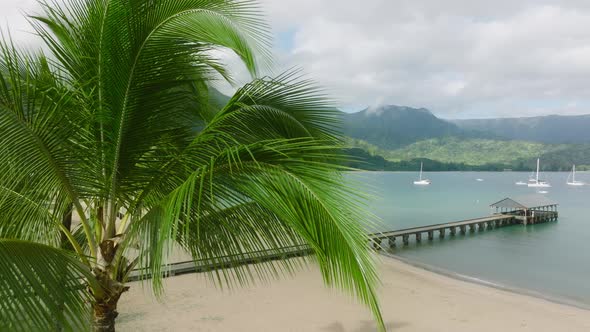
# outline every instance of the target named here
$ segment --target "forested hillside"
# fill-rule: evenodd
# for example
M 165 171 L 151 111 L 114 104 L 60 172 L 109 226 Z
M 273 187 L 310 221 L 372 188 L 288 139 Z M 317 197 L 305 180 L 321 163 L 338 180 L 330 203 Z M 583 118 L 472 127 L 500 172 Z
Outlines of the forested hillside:
M 590 143 L 586 143 L 586 137 L 590 140 L 590 129 L 587 133 L 582 127 L 590 128 L 590 124 L 585 122 L 590 116 L 563 116 L 516 119 L 512 127 L 516 131 L 522 130 L 522 136 L 507 129 L 500 131 L 507 119 L 467 120 L 451 122 L 437 118 L 429 110 L 397 106 L 385 106 L 350 114 L 343 113 L 344 133 L 348 138 L 348 146 L 358 149 L 362 149 L 365 153 L 354 150 L 348 151 L 354 155 L 370 162 L 365 168 L 404 170 L 408 167 L 416 167 L 417 160 L 429 160 L 437 170 L 500 170 L 504 169 L 523 170 L 532 170 L 535 166 L 536 157 L 543 160 L 542 166 L 544 170 L 568 170 L 574 162 L 581 169 L 590 168 Z M 572 129 L 571 133 L 563 133 L 557 134 L 547 129 L 554 120 L 556 126 L 568 126 Z M 567 141 L 572 143 L 544 143 L 544 141 L 557 142 Z M 580 140 L 574 140 L 574 136 L 580 136 Z M 529 139 L 514 139 L 521 136 Z M 489 131 L 484 130 L 489 123 Z M 583 135 L 578 135 L 580 131 L 585 131 Z

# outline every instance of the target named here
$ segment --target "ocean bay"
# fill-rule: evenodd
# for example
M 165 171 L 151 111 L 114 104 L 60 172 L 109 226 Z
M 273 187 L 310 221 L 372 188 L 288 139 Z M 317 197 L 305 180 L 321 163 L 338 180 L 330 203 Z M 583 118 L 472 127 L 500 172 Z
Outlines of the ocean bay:
M 446 172 L 425 174 L 434 183 L 425 187 L 412 185 L 418 174 L 411 172 L 355 172 L 353 178 L 367 184 L 373 196 L 369 203 L 371 211 L 381 218 L 381 230 L 393 230 L 486 216 L 492 212 L 488 205 L 506 197 L 516 197 L 528 195 L 543 195 L 559 204 L 559 221 L 527 226 L 516 225 L 464 235 L 449 236 L 416 244 L 412 240 L 408 246 L 398 244 L 391 253 L 406 260 L 464 276 L 515 289 L 521 289 L 566 302 L 590 307 L 590 264 L 585 256 L 590 250 L 590 223 L 587 206 L 590 196 L 590 186 L 574 187 L 565 185 L 569 173 L 546 173 L 542 176 L 553 185 L 546 194 L 537 194 L 537 189 L 514 185 L 519 180 L 526 181 L 529 174 L 516 172 Z M 579 180 L 590 181 L 590 174 L 579 173 Z

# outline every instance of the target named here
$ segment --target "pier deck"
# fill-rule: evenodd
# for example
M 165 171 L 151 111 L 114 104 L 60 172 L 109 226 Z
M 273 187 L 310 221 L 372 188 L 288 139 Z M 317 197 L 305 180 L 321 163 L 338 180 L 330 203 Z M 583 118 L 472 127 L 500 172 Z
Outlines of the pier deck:
M 438 232 L 440 238 L 444 238 L 447 232 L 452 236 L 456 235 L 457 231 L 461 234 L 466 234 L 467 230 L 471 231 L 489 229 L 510 225 L 519 224 L 532 224 L 558 220 L 558 215 L 557 211 L 536 211 L 532 213 L 523 214 L 518 211 L 512 211 L 508 212 L 498 213 L 490 216 L 460 221 L 430 225 L 398 230 L 370 234 L 369 239 L 373 242 L 374 248 L 379 249 L 385 240 L 389 241 L 389 247 L 395 246 L 396 239 L 401 237 L 404 245 L 408 245 L 410 237 L 414 235 L 416 242 L 421 242 L 423 234 L 427 234 L 428 240 L 433 240 L 436 232 Z
M 512 220 L 516 217 L 512 215 L 495 215 L 491 216 L 466 220 L 461 221 L 437 224 L 404 229 L 371 234 L 368 236 L 374 239 L 385 239 L 393 236 L 398 237 L 400 236 L 418 233 L 423 233 L 431 231 L 437 231 L 441 229 L 449 229 L 464 226 L 477 225 L 481 225 L 493 223 L 498 224 L 508 222 L 516 223 Z
M 440 237 L 444 238 L 447 231 L 452 235 L 455 235 L 458 229 L 461 234 L 465 234 L 468 228 L 472 231 L 478 229 L 482 230 L 486 228 L 490 228 L 516 224 L 518 220 L 515 215 L 507 214 L 499 214 L 490 216 L 454 222 L 436 224 L 405 229 L 370 234 L 369 238 L 374 242 L 376 249 L 383 240 L 388 240 L 391 247 L 395 244 L 395 239 L 401 237 L 406 246 L 409 242 L 409 238 L 412 234 L 418 243 L 422 240 L 422 236 L 425 232 L 431 241 L 434 237 L 434 233 L 438 232 Z
M 206 259 L 195 261 L 184 261 L 171 263 L 162 269 L 165 277 L 189 273 L 195 273 L 211 271 L 213 270 L 263 262 L 282 259 L 305 256 L 314 253 L 308 245 L 299 245 L 275 249 L 270 249 L 246 253 L 243 255 L 233 255 L 221 257 L 214 259 Z M 135 281 L 144 279 L 148 279 L 151 277 L 146 270 L 136 269 L 130 272 L 128 279 L 130 281 Z

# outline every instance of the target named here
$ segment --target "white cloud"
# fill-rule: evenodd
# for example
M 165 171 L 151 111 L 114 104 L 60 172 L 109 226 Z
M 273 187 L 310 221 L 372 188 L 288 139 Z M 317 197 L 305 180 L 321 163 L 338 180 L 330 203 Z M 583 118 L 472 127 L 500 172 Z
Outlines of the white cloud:
M 590 2 L 581 0 L 507 0 L 485 1 L 461 0 L 365 0 L 361 2 L 346 0 L 261 0 L 276 35 L 292 40 L 279 42 L 276 50 L 278 71 L 298 65 L 335 95 L 346 110 L 380 104 L 395 104 L 429 108 L 441 115 L 451 117 L 481 117 L 543 114 L 559 112 L 570 114 L 590 112 Z M 0 22 L 7 22 L 17 40 L 31 44 L 32 36 L 24 32 L 27 26 L 19 11 L 35 8 L 35 0 L 0 0 Z M 237 76 L 243 77 L 243 69 Z
M 308 1 L 286 0 L 266 0 L 267 9 L 276 30 L 295 29 L 293 51 L 283 57 L 282 61 L 289 64 L 300 64 L 318 80 L 336 93 L 344 105 L 369 105 L 378 101 L 397 104 L 428 107 L 440 114 L 451 117 L 504 115 L 525 115 L 559 111 L 562 107 L 570 113 L 589 113 L 590 109 L 578 106 L 573 110 L 568 105 L 572 99 L 589 100 L 590 93 L 590 4 L 582 1 L 456 1 L 420 0 L 396 1 L 365 0 L 361 3 L 338 0 Z
M 39 11 L 39 6 L 37 0 L 0 0 L 0 24 L 3 32 L 9 31 L 15 41 L 16 39 L 19 43 L 31 46 L 35 44 L 37 37 L 33 35 L 32 30 L 25 17 L 25 13 L 31 14 Z
M 467 85 L 467 83 L 463 81 L 449 81 L 443 86 L 443 90 L 450 96 L 456 96 L 460 94 L 465 88 Z

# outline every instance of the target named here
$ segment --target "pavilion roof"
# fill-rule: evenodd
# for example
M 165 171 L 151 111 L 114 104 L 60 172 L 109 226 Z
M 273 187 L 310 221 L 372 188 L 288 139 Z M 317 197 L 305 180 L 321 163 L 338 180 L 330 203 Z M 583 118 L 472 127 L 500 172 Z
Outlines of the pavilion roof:
M 557 205 L 557 203 L 553 201 L 542 195 L 528 195 L 526 196 L 521 196 L 514 198 L 507 197 L 497 202 L 490 205 L 492 207 L 504 208 L 521 209 L 529 209 L 539 207 L 549 206 L 553 205 Z

